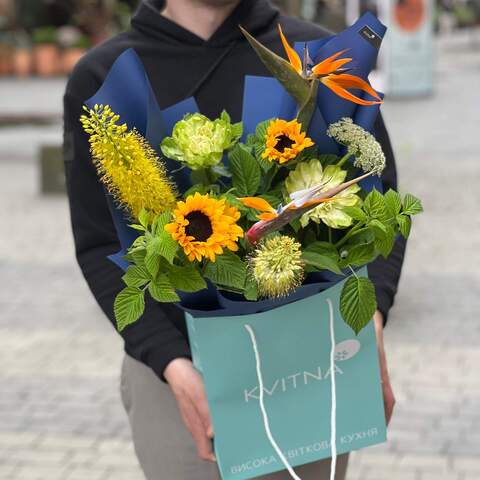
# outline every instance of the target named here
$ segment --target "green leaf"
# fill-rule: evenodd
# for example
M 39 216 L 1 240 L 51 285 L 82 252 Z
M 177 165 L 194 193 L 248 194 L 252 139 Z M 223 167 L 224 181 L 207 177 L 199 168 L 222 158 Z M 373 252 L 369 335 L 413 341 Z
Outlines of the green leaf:
M 361 208 L 352 206 L 344 206 L 346 207 L 342 207 L 342 211 L 348 215 L 355 220 L 362 222 L 366 222 L 366 215 Z
M 343 274 L 337 263 L 331 256 L 319 254 L 312 251 L 304 251 L 302 254 L 302 258 L 306 264 L 314 267 L 319 270 L 328 270 L 337 274 Z
M 170 303 L 179 301 L 180 299 L 169 280 L 166 274 L 158 275 L 157 278 L 149 284 L 148 288 L 149 292 L 153 299 L 159 302 L 166 303 Z
M 141 266 L 145 264 L 146 248 L 144 247 L 135 247 L 137 248 L 130 249 L 125 257 L 129 262 L 132 262 L 138 266 Z
M 395 190 L 389 189 L 384 196 L 385 201 L 387 210 L 391 217 L 395 217 L 398 213 L 399 215 L 402 205 L 400 195 Z
M 423 212 L 423 208 L 420 200 L 408 192 L 404 197 L 403 202 L 403 209 L 402 213 L 406 215 L 415 215 Z
M 304 251 L 317 253 L 317 254 L 329 256 L 334 260 L 338 260 L 339 256 L 337 248 L 332 244 L 328 242 L 322 241 L 315 241 L 307 245 Z
M 384 219 L 386 215 L 386 206 L 384 197 L 374 188 L 367 196 L 365 199 L 363 207 L 365 212 L 367 216 L 371 218 Z
M 144 311 L 145 306 L 144 293 L 140 288 L 129 286 L 122 290 L 116 297 L 114 303 L 114 312 L 118 331 L 122 331 L 127 326 L 135 322 L 140 318 Z
M 383 227 L 385 227 L 385 232 L 383 236 L 379 236 L 375 238 L 375 246 L 376 250 L 380 252 L 384 258 L 387 258 L 390 254 L 393 248 L 395 241 L 395 232 L 391 226 L 387 225 Z
M 267 131 L 270 124 L 274 119 L 272 118 L 273 119 L 268 119 L 259 123 L 257 126 L 255 130 L 255 137 L 256 143 L 261 143 L 265 144 L 266 141 Z
M 166 259 L 169 263 L 173 264 L 173 260 L 175 257 L 178 247 L 178 243 L 174 240 L 168 232 L 164 231 L 156 236 L 150 238 L 147 242 L 147 253 L 145 259 L 145 265 L 153 278 L 157 275 L 160 263 L 162 257 Z
M 229 153 L 230 168 L 232 172 L 232 183 L 236 190 L 237 196 L 251 196 L 255 195 L 260 185 L 261 175 L 260 167 L 255 159 L 243 145 L 239 144 Z
M 247 300 L 252 301 L 257 301 L 258 299 L 258 286 L 255 280 L 253 279 L 249 279 L 246 283 L 245 288 L 244 295 Z
M 204 275 L 216 285 L 230 287 L 243 290 L 245 285 L 246 275 L 246 264 L 236 255 L 227 251 L 222 255 L 217 256 L 215 262 L 207 262 L 205 268 Z
M 147 283 L 151 280 L 151 276 L 149 272 L 145 266 L 130 265 L 125 273 L 122 277 L 122 279 L 128 287 L 141 287 Z
M 375 249 L 373 243 L 367 244 L 347 245 L 342 248 L 343 252 L 346 252 L 346 256 L 344 253 L 342 256 L 342 260 L 340 265 L 343 267 L 352 266 L 356 266 L 360 267 L 372 261 L 375 257 Z
M 133 229 L 138 231 L 145 232 L 146 228 L 146 227 L 143 226 L 138 224 L 130 224 L 129 227 Z
M 208 288 L 206 282 L 197 269 L 193 264 L 189 264 L 184 266 L 169 265 L 167 274 L 170 281 L 174 288 L 186 292 L 196 292 L 205 288 Z
M 152 223 L 152 227 L 151 230 L 154 235 L 165 232 L 164 231 L 164 227 L 171 221 L 172 217 L 171 211 L 166 211 L 156 216 Z
M 232 175 L 228 168 L 224 167 L 226 166 L 222 164 L 219 164 L 211 168 L 213 172 L 221 177 L 225 177 L 229 178 L 233 176 Z
M 369 322 L 372 318 L 377 307 L 374 285 L 367 277 L 357 277 L 353 274 L 345 283 L 342 290 L 340 298 L 340 310 L 344 320 L 354 331 L 357 335 Z
M 271 73 L 295 99 L 299 105 L 303 105 L 309 95 L 309 83 L 306 79 L 302 78 L 290 64 L 290 63 L 267 48 L 250 35 L 247 31 L 240 27 L 241 31 L 245 36 L 250 44 L 266 67 Z
M 148 226 L 149 221 L 149 217 L 150 217 L 148 212 L 146 209 L 142 209 L 139 215 L 138 219 L 141 225 L 142 226 L 146 229 Z
M 411 221 L 410 217 L 406 215 L 401 214 L 396 216 L 396 220 L 397 220 L 400 232 L 404 238 L 408 238 L 410 233 L 411 227 Z
M 318 156 L 317 157 L 321 164 L 324 169 L 327 165 L 332 165 L 337 164 L 340 158 L 336 155 L 332 154 L 322 154 Z
M 183 194 L 183 198 L 187 198 L 188 196 L 193 195 L 198 192 L 199 193 L 203 195 L 209 192 L 209 187 L 200 183 L 197 183 L 191 187 Z
M 387 225 L 386 225 L 377 219 L 373 219 L 369 221 L 368 225 L 373 231 L 374 232 L 376 237 L 384 238 L 387 234 Z

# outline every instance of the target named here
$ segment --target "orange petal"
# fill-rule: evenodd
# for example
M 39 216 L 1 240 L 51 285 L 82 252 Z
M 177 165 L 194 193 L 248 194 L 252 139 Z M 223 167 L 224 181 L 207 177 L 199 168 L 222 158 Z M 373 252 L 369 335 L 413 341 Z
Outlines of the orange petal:
M 267 212 L 275 212 L 275 210 L 265 199 L 258 197 L 242 197 L 237 199 L 244 205 L 249 208 L 252 208 L 260 211 Z
M 271 212 L 273 213 L 263 213 L 256 216 L 261 220 L 262 220 L 266 221 L 275 219 L 278 216 L 277 213 Z
M 342 73 L 332 78 L 336 84 L 342 87 L 347 88 L 354 88 L 362 90 L 368 93 L 375 98 L 382 100 L 378 94 L 366 81 L 359 77 L 350 74 Z
M 335 76 L 331 76 L 320 79 L 322 83 L 340 97 L 353 102 L 360 105 L 369 106 L 383 103 L 380 101 L 368 101 L 358 97 L 354 95 L 347 90 L 341 86 L 335 83 Z
M 324 60 L 319 63 L 312 68 L 312 72 L 316 75 L 323 75 L 331 72 L 329 70 L 331 64 L 340 56 L 349 50 L 347 49 L 341 51 L 336 53 Z
M 302 63 L 300 57 L 294 49 L 289 45 L 287 40 L 284 35 L 280 23 L 278 26 L 281 39 L 283 45 L 286 53 L 291 64 L 300 76 L 302 73 Z

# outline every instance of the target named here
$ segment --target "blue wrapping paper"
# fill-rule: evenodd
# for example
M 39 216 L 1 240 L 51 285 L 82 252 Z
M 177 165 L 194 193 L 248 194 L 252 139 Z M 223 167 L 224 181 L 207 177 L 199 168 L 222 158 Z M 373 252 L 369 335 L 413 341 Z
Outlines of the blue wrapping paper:
M 130 129 L 135 128 L 159 154 L 162 138 L 170 135 L 176 122 L 186 114 L 200 111 L 194 98 L 188 98 L 166 109 L 160 109 L 140 58 L 133 49 L 128 49 L 117 58 L 100 88 L 95 95 L 84 103 L 91 108 L 96 104 L 108 105 Z M 222 293 L 208 281 L 208 288 L 196 293 L 177 292 L 181 300 L 177 305 L 185 311 L 196 317 L 204 317 L 240 315 L 267 311 L 311 296 L 332 286 L 343 278 L 329 272 L 308 274 L 305 283 L 289 296 L 279 299 L 250 302 L 232 294 Z M 243 139 L 255 131 L 257 124 L 265 120 L 276 117 L 288 120 L 295 118 L 298 107 L 293 99 L 274 78 L 246 76 L 244 92 L 242 118 L 244 129 Z M 323 39 L 307 42 L 312 59 L 316 63 L 338 51 L 349 47 L 347 54 L 355 59 L 354 74 L 366 80 L 376 61 L 378 50 L 358 32 L 367 27 L 376 33 L 381 41 L 386 29 L 372 14 L 366 13 L 353 25 L 337 35 Z M 379 106 L 360 106 L 340 98 L 320 84 L 316 108 L 308 133 L 318 146 L 321 153 L 341 154 L 340 146 L 325 133 L 328 125 L 346 116 L 350 117 L 368 131 L 372 131 L 379 112 Z M 120 251 L 108 258 L 125 271 L 129 263 L 123 258 L 138 233 L 129 226 L 130 221 L 123 210 L 116 205 L 112 197 L 106 192 L 108 202 L 121 247 Z M 167 168 L 181 193 L 191 186 L 189 168 L 178 169 L 178 163 L 169 159 L 164 159 Z M 381 191 L 381 183 L 379 177 L 370 177 L 361 184 L 362 188 L 368 191 L 374 187 Z M 304 43 L 294 45 L 299 53 L 303 50 Z

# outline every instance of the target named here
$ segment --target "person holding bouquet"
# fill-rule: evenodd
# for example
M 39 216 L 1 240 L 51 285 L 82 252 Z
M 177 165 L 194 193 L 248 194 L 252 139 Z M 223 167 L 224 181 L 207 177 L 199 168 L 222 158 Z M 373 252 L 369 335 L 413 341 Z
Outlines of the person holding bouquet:
M 235 122 L 241 118 L 244 75 L 269 75 L 267 71 L 237 26 L 242 26 L 260 42 L 279 54 L 284 51 L 276 26 L 282 24 L 283 34 L 291 41 L 306 41 L 326 37 L 329 33 L 317 25 L 283 16 L 266 0 L 144 0 L 132 20 L 132 28 L 92 50 L 77 66 L 68 83 L 65 95 L 65 128 L 64 145 L 66 174 L 77 260 L 93 295 L 108 318 L 115 324 L 113 305 L 116 296 L 122 288 L 123 272 L 106 257 L 118 251 L 119 243 L 103 188 L 91 159 L 89 141 L 79 121 L 84 103 L 99 89 L 116 59 L 127 49 L 134 48 L 144 64 L 158 102 L 163 109 L 190 96 L 195 97 L 201 112 L 211 119 L 219 117 L 224 108 Z M 141 319 L 121 331 L 126 353 L 122 369 L 121 388 L 123 401 L 129 417 L 136 451 L 146 477 L 150 480 L 164 478 L 199 480 L 218 478 L 212 443 L 214 435 L 202 378 L 192 364 L 183 311 L 170 303 L 158 303 L 148 299 Z M 386 416 L 389 421 L 394 405 L 394 397 L 389 378 L 383 342 L 383 329 L 396 292 L 403 261 L 405 241 L 399 236 L 388 259 L 379 258 L 369 266 L 369 275 L 375 286 L 378 308 L 374 318 L 377 337 Z M 387 164 L 381 176 L 384 192 L 397 186 L 395 161 L 385 125 L 380 115 L 375 125 L 375 135 L 385 154 Z M 329 478 L 330 462 L 321 461 L 299 467 L 298 472 L 303 479 Z M 348 455 L 339 457 L 336 479 L 345 479 Z M 281 471 L 261 478 L 283 478 Z

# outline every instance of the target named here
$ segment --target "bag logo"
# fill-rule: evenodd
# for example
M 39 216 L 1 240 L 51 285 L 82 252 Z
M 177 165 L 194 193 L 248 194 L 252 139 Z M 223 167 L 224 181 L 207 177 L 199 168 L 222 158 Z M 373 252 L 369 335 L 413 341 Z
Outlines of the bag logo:
M 367 40 L 371 45 L 377 49 L 379 49 L 381 45 L 382 39 L 376 32 L 372 30 L 369 26 L 366 25 L 360 29 L 359 32 L 360 36 Z
M 295 390 L 312 382 L 322 381 L 328 379 L 331 374 L 330 368 L 324 369 L 319 366 L 311 370 L 306 370 L 273 380 L 271 384 L 264 386 L 264 394 L 270 396 L 280 393 L 284 393 L 288 390 Z M 335 361 L 340 362 L 347 361 L 353 358 L 360 351 L 361 345 L 357 339 L 350 339 L 341 342 L 335 346 Z M 249 389 L 244 389 L 244 399 L 245 403 L 254 400 L 259 401 L 259 386 Z M 343 375 L 343 370 L 337 365 L 335 365 L 335 374 Z

